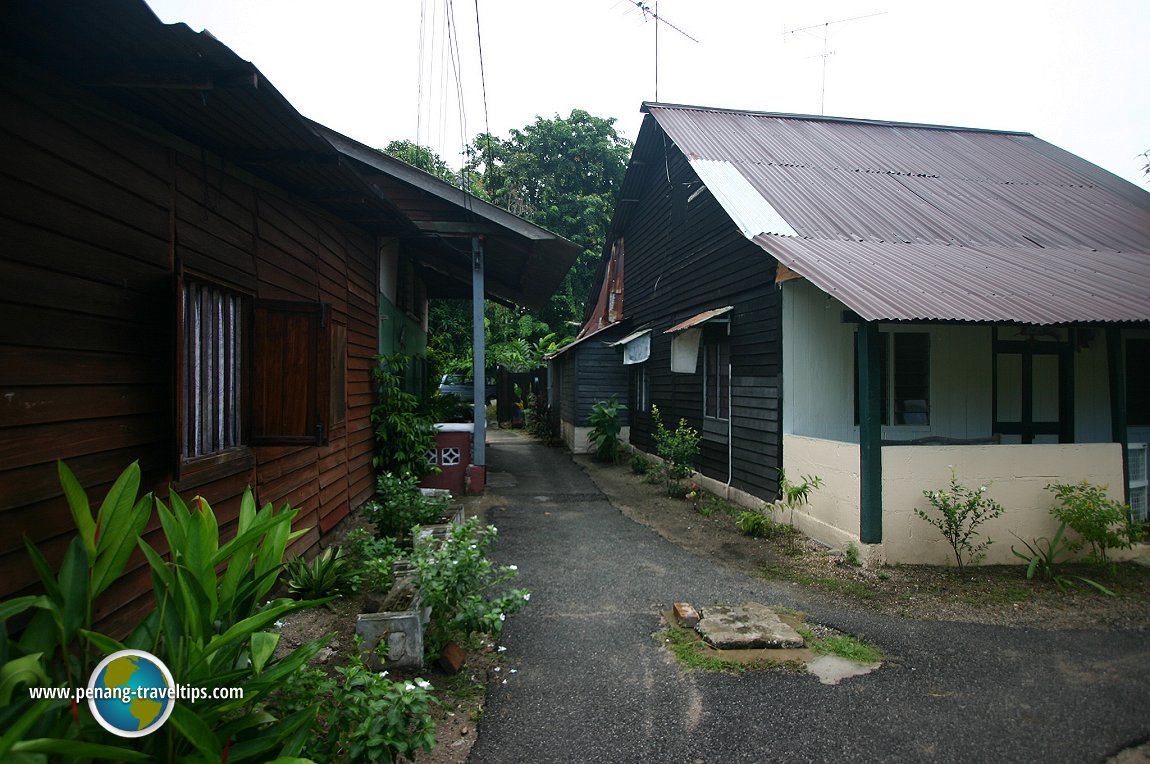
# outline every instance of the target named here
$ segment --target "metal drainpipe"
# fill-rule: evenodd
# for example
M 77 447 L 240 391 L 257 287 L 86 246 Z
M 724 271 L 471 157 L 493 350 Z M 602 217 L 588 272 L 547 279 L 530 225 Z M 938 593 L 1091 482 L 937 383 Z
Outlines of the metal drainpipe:
M 472 237 L 473 276 L 472 281 L 473 357 L 473 447 L 472 464 L 481 467 L 485 467 L 485 437 L 486 421 L 485 417 L 486 395 L 484 312 L 484 297 L 485 293 L 484 274 L 484 254 L 480 237 Z
M 726 494 L 725 498 L 729 500 L 731 484 L 733 480 L 733 411 L 731 406 L 733 395 L 733 369 L 730 350 L 728 350 L 728 449 L 728 478 L 726 482 Z

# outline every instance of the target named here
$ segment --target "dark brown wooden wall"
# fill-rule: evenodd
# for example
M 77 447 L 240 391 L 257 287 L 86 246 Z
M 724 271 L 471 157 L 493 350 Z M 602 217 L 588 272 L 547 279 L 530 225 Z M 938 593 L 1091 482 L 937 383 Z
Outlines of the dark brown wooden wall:
M 21 544 L 25 533 L 53 560 L 60 558 L 74 530 L 56 478 L 56 459 L 65 459 L 96 504 L 124 466 L 139 459 L 147 487 L 163 497 L 177 474 L 176 335 L 177 275 L 180 269 L 266 299 L 329 302 L 333 322 L 346 327 L 346 418 L 331 430 L 326 447 L 256 448 L 239 464 L 177 486 L 183 496 L 202 495 L 215 507 L 225 536 L 233 531 L 239 496 L 251 484 L 259 501 L 302 507 L 296 526 L 313 528 L 295 547 L 303 552 L 373 491 L 370 370 L 377 346 L 376 243 L 371 233 L 336 219 L 226 165 L 211 155 L 161 137 L 149 138 L 102 116 L 104 106 L 50 78 L 5 78 L 0 84 L 0 375 L 0 598 L 29 591 L 36 579 Z M 128 577 L 101 602 L 97 616 L 128 623 L 148 607 L 150 585 L 142 559 L 133 559 Z M 155 520 L 148 538 L 158 545 Z
M 685 205 L 685 199 L 701 186 L 683 155 L 667 139 L 665 155 L 658 137 L 659 156 L 647 156 L 641 194 L 625 228 L 625 314 L 631 328 L 652 325 L 651 356 L 647 363 L 651 402 L 659 407 L 665 425 L 673 429 L 682 417 L 695 429 L 703 430 L 703 381 L 701 352 L 696 375 L 670 372 L 671 336 L 663 333 L 676 323 L 708 310 L 730 305 L 731 384 L 732 485 L 767 499 L 777 492 L 777 466 L 781 465 L 780 388 L 781 354 L 781 301 L 774 281 L 775 259 L 746 239 L 707 190 Z M 705 475 L 726 482 L 728 475 L 728 450 L 726 442 L 704 440 L 697 466 Z M 649 414 L 632 412 L 631 441 L 653 454 L 652 425 Z M 708 326 L 704 333 L 724 331 L 719 326 Z

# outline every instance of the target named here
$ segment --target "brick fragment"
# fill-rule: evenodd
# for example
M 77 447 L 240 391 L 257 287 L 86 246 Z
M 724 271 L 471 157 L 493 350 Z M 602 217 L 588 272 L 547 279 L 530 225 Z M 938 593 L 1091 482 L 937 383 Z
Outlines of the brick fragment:
M 698 613 L 690 603 L 682 602 L 676 602 L 674 605 L 674 614 L 679 623 L 686 628 L 693 628 L 698 624 L 700 617 Z
M 456 642 L 449 642 L 442 650 L 438 659 L 438 663 L 441 669 L 449 674 L 455 674 L 460 671 L 465 661 L 465 654 L 462 648 Z

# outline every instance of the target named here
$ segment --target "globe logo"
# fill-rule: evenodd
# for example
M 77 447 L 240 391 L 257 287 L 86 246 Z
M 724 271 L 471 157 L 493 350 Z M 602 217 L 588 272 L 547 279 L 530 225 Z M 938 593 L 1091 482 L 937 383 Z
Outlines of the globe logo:
M 175 684 L 169 669 L 155 656 L 142 650 L 121 650 L 103 659 L 93 672 L 88 683 L 88 699 L 89 707 L 96 720 L 108 731 L 123 737 L 142 737 L 155 731 L 167 721 L 174 708 Z

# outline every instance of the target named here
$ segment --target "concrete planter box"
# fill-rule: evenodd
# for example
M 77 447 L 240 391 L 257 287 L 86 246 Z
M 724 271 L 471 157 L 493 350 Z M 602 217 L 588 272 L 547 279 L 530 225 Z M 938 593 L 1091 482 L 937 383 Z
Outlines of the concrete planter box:
M 362 640 L 362 648 L 366 664 L 374 668 L 422 668 L 424 655 L 424 630 L 430 618 L 431 609 L 422 605 L 421 594 L 415 589 L 410 577 L 398 578 L 382 604 L 379 612 L 358 614 L 356 622 L 356 633 Z M 381 642 L 385 648 L 386 656 L 385 660 L 380 654 Z
M 413 540 L 413 546 L 418 549 L 429 543 L 441 542 L 449 536 L 454 526 L 464 524 L 464 508 L 460 506 L 451 509 L 444 515 L 440 517 L 440 522 L 423 526 L 418 531 Z

